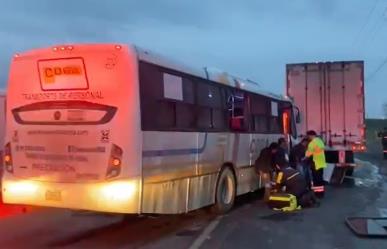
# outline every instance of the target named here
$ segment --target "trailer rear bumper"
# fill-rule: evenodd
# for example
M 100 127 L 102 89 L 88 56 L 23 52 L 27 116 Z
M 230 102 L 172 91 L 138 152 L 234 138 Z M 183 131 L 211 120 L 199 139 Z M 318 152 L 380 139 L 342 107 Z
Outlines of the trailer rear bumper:
M 357 164 L 355 163 L 338 163 L 334 165 L 337 167 L 343 168 L 348 167 L 352 168 L 357 167 Z
M 328 163 L 333 164 L 346 166 L 355 165 L 354 154 L 355 153 L 351 150 L 327 150 L 325 151 L 326 161 Z

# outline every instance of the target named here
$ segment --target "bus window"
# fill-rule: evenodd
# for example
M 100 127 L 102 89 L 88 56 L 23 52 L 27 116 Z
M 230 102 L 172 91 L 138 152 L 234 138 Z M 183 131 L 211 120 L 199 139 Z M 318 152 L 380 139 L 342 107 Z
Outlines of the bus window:
M 258 133 L 264 133 L 268 132 L 268 127 L 269 109 L 268 102 L 267 98 L 260 96 L 254 95 L 250 95 L 250 126 L 252 131 Z
M 228 107 L 230 118 L 230 127 L 232 130 L 241 131 L 245 131 L 246 129 L 245 115 L 246 109 L 246 102 L 247 98 L 245 98 L 245 96 L 243 92 L 234 92 L 236 93 L 230 95 L 228 99 Z

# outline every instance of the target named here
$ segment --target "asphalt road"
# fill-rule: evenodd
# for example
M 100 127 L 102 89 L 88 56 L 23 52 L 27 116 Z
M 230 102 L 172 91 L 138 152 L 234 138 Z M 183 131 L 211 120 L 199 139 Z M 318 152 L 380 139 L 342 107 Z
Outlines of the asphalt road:
M 227 215 L 220 217 L 216 217 L 208 213 L 206 209 L 183 215 L 143 217 L 104 216 L 91 213 L 75 213 L 64 210 L 50 209 L 24 215 L 13 216 L 0 219 L 0 247 L 5 249 L 32 248 L 145 248 L 278 248 L 338 249 L 353 248 L 375 249 L 387 248 L 387 240 L 357 238 L 346 226 L 344 221 L 347 216 L 387 216 L 387 163 L 380 159 L 380 155 L 371 153 L 359 156 L 362 161 L 353 178 L 340 187 L 329 186 L 326 197 L 319 208 L 307 209 L 292 213 L 275 213 L 264 206 L 258 193 L 248 195 L 238 198 L 236 207 Z

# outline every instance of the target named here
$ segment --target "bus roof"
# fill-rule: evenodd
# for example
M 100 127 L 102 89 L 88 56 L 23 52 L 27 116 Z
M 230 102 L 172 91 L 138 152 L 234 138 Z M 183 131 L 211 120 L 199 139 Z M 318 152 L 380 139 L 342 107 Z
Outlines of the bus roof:
M 237 77 L 230 74 L 224 71 L 217 69 L 210 69 L 206 67 L 199 69 L 192 67 L 187 66 L 184 64 L 168 58 L 164 56 L 150 51 L 137 46 L 133 45 L 138 55 L 139 60 L 154 64 L 178 71 L 194 76 L 205 79 L 222 84 L 263 95 L 275 99 L 285 101 L 290 101 L 289 99 L 281 95 L 279 95 L 262 90 L 264 89 L 260 89 L 259 84 L 250 80 Z

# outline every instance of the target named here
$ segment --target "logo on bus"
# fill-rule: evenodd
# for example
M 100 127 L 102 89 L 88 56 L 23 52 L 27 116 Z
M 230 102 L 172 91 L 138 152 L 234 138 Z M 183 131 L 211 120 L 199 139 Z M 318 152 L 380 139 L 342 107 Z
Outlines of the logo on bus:
M 44 83 L 47 84 L 51 84 L 55 83 L 56 77 L 61 76 L 78 76 L 82 74 L 82 68 L 79 66 L 67 66 L 63 67 L 44 67 L 43 69 L 43 73 Z
M 108 143 L 110 139 L 110 130 L 102 130 L 101 133 L 101 142 L 104 143 Z

